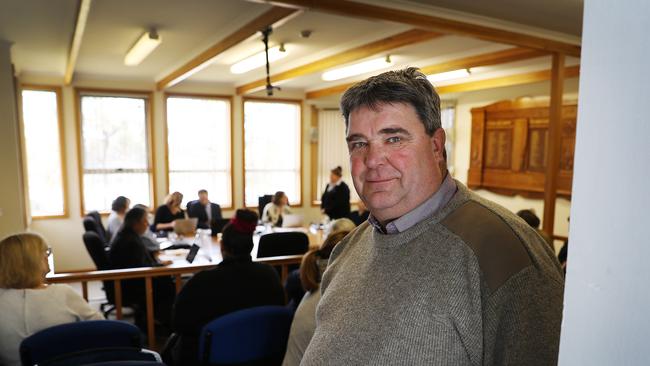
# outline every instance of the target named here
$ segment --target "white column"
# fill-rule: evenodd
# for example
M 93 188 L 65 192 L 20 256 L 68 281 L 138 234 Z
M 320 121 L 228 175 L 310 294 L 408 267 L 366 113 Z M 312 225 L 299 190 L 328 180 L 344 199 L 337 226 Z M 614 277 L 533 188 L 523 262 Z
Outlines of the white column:
M 559 365 L 650 365 L 650 220 L 650 89 L 650 3 L 646 0 L 629 0 L 619 3 L 603 0 L 585 0 L 579 102 L 569 246 L 568 266 Z
M 24 206 L 21 170 L 16 103 L 16 98 L 10 54 L 11 43 L 0 39 L 0 237 L 25 230 L 25 210 Z

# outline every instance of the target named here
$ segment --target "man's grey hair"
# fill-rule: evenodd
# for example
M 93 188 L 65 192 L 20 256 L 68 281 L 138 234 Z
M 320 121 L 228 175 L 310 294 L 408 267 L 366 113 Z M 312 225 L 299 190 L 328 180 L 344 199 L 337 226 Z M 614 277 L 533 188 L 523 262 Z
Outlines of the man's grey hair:
M 344 94 L 341 100 L 341 111 L 345 119 L 346 128 L 349 128 L 349 116 L 356 108 L 365 107 L 375 110 L 382 104 L 389 103 L 406 103 L 413 106 L 428 135 L 432 136 L 437 129 L 441 128 L 440 107 L 440 99 L 433 86 L 419 69 L 414 67 L 410 67 L 402 70 L 386 72 L 369 78 L 349 88 Z

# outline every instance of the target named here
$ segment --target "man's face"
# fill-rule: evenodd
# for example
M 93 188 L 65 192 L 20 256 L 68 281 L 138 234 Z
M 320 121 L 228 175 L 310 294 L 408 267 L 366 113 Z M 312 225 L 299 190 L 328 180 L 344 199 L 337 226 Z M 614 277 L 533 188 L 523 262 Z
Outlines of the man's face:
M 203 193 L 199 194 L 199 202 L 203 205 L 205 205 L 209 203 L 208 194 L 206 193 Z
M 380 104 L 375 110 L 365 107 L 356 108 L 350 115 L 347 136 L 352 176 L 356 190 L 374 217 L 383 223 L 404 215 L 422 203 L 437 191 L 442 181 L 442 173 L 439 163 L 444 160 L 442 153 L 445 140 L 444 130 L 440 128 L 431 136 L 427 135 L 424 126 L 411 105 L 402 103 L 388 104 Z

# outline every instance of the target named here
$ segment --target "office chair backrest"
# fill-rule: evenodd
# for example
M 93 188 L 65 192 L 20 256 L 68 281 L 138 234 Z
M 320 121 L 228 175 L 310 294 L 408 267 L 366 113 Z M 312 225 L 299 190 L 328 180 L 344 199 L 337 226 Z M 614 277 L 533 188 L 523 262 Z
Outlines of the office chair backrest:
M 213 228 L 212 234 L 213 236 L 217 234 L 222 232 L 225 225 L 229 223 L 231 219 L 229 218 L 223 218 L 221 219 L 217 219 L 215 220 L 215 224 Z
M 92 321 L 85 321 L 63 324 L 44 329 L 24 339 L 21 343 L 19 350 L 23 366 L 29 365 L 42 364 L 49 360 L 68 354 L 94 349 L 119 347 L 140 348 L 142 344 L 139 329 L 134 325 L 120 321 L 108 320 L 96 320 Z
M 263 212 L 265 206 L 271 202 L 273 198 L 273 195 L 264 195 L 258 197 L 258 211 L 259 217 L 261 220 Z
M 237 364 L 257 361 L 265 365 L 281 365 L 286 348 L 290 328 L 293 317 L 293 310 L 283 306 L 260 306 L 237 311 L 220 317 L 207 324 L 202 328 L 199 347 L 200 357 L 204 364 Z
M 87 251 L 98 270 L 107 270 L 111 269 L 109 258 L 104 246 L 104 245 L 98 235 L 92 231 L 88 231 L 83 234 L 83 241 Z M 103 288 L 105 292 L 108 303 L 113 304 L 115 303 L 114 282 L 109 280 L 103 282 Z
M 106 230 L 103 225 L 101 218 L 101 217 L 98 211 L 91 211 L 86 215 L 92 217 L 96 222 L 98 227 L 100 236 L 105 242 L 107 238 L 108 238 Z
M 278 233 L 271 233 L 263 235 L 260 238 L 258 247 L 257 258 L 278 256 L 303 254 L 307 252 L 309 245 L 309 240 L 306 234 L 302 232 L 280 232 Z
M 105 234 L 102 230 L 101 228 L 101 224 L 97 223 L 97 222 L 93 216 L 87 215 L 83 217 L 83 224 L 85 232 L 93 232 L 97 234 L 103 243 L 107 243 L 106 235 Z
M 106 252 L 104 244 L 99 236 L 96 232 L 92 231 L 88 231 L 83 234 L 83 241 L 86 248 L 91 258 L 96 266 L 98 270 L 107 270 L 111 268 L 108 256 Z

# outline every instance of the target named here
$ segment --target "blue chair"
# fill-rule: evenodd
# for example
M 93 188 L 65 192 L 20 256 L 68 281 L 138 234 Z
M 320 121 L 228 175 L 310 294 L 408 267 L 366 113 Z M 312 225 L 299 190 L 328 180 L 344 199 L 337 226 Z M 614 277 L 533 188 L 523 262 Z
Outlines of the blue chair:
M 293 310 L 283 306 L 261 306 L 237 311 L 220 317 L 210 322 L 204 326 L 201 332 L 199 347 L 199 358 L 204 364 L 215 365 L 242 364 L 281 365 L 284 356 L 291 324 L 293 317 Z
M 24 339 L 19 348 L 22 365 L 77 365 L 109 361 L 131 360 L 150 361 L 160 361 L 160 357 L 157 353 L 141 349 L 142 342 L 140 330 L 132 324 L 119 321 L 109 320 L 96 320 L 63 324 L 44 329 Z

